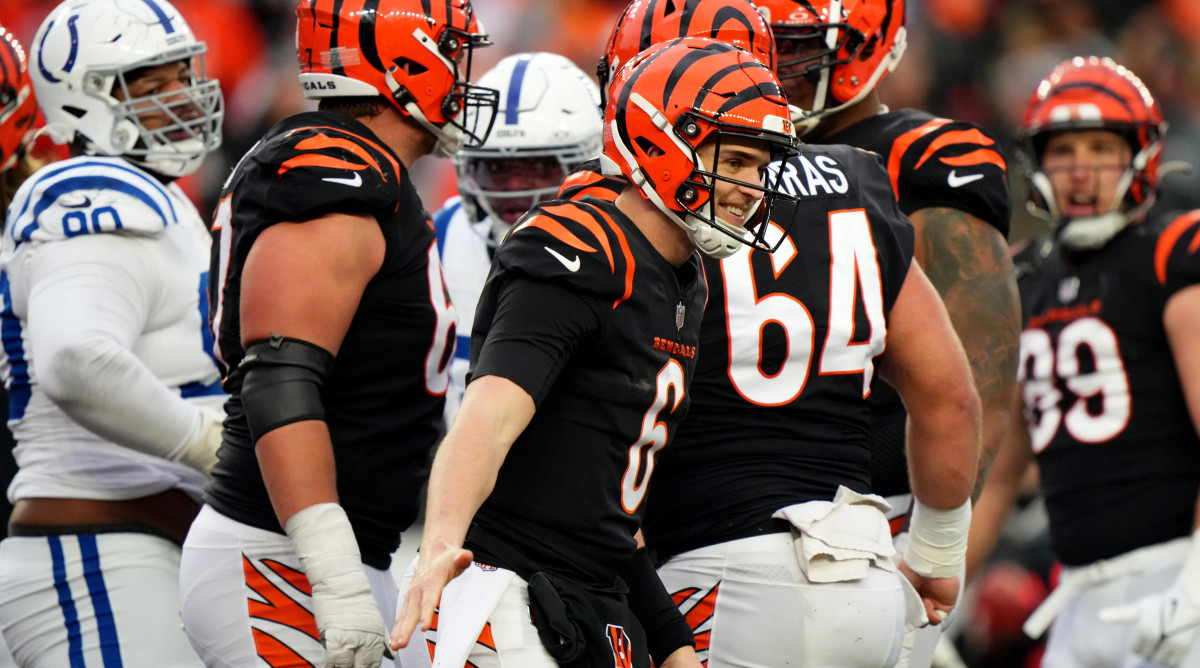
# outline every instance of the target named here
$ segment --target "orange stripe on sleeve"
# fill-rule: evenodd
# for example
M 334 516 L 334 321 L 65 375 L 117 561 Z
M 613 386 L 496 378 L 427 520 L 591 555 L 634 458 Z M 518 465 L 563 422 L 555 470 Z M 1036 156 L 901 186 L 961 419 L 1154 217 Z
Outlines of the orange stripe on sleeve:
M 596 237 L 605 253 L 611 269 L 615 271 L 615 265 L 612 250 L 607 238 L 602 229 L 591 217 L 585 215 L 581 216 L 576 215 L 578 210 L 574 205 L 563 204 L 544 208 L 547 213 L 569 218 L 581 224 Z
M 948 165 L 958 167 L 974 166 L 985 164 L 995 164 L 1003 170 L 1007 170 L 1007 166 L 1005 161 L 999 153 L 990 149 L 978 149 L 960 156 L 941 158 L 941 162 Z
M 309 166 L 316 167 L 324 167 L 334 169 L 347 169 L 356 171 L 366 169 L 366 165 L 359 164 L 346 161 L 321 154 L 304 154 L 292 158 L 282 163 L 277 173 L 281 175 L 293 168 Z
M 322 134 L 318 134 L 312 137 L 305 139 L 296 144 L 296 148 L 307 151 L 334 148 L 350 151 L 361 158 L 382 175 L 382 170 L 373 156 L 360 145 L 346 139 L 332 138 Z
M 377 143 L 367 138 L 340 128 L 328 126 L 308 126 L 310 127 L 298 128 L 287 133 L 289 136 L 298 132 L 309 130 L 327 130 L 349 136 L 353 137 L 374 148 L 387 158 L 389 162 L 398 175 L 400 171 L 399 164 L 390 151 Z
M 1155 252 L 1155 272 L 1160 284 L 1165 285 L 1167 278 L 1166 274 L 1168 259 L 1178 240 L 1187 232 L 1189 228 L 1200 223 L 1200 209 L 1185 214 L 1176 219 L 1163 231 L 1158 240 Z M 1189 252 L 1194 253 L 1200 246 L 1200 228 L 1189 246 Z
M 542 229 L 569 246 L 585 252 L 596 252 L 596 249 L 588 245 L 567 229 L 560 223 L 546 216 L 538 215 L 531 218 L 514 230 L 514 234 L 527 227 L 534 227 Z
M 929 133 L 951 122 L 949 119 L 938 118 L 930 121 L 901 135 L 894 141 L 889 155 L 887 168 L 891 178 L 894 192 L 898 190 L 898 179 L 900 172 L 900 167 L 903 156 L 911 145 Z
M 987 146 L 994 144 L 992 140 L 977 129 L 948 132 L 934 139 L 916 164 L 916 168 L 920 167 L 924 162 L 938 151 L 945 147 L 957 144 L 973 144 Z

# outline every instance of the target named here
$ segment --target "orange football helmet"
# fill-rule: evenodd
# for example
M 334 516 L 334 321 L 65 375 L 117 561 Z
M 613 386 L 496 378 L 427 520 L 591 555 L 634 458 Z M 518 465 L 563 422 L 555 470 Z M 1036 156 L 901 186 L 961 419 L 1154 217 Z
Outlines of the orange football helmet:
M 433 152 L 446 158 L 465 146 L 480 146 L 488 135 L 494 118 L 498 92 L 469 84 L 473 50 L 492 44 L 477 20 L 469 0 L 424 1 L 420 0 L 300 0 L 297 6 L 297 46 L 304 94 L 310 98 L 383 95 L 404 114 L 411 117 L 439 140 Z
M 777 161 L 795 155 L 798 147 L 783 93 L 771 70 L 743 50 L 708 38 L 682 38 L 659 44 L 639 54 L 617 74 L 606 110 L 602 167 L 605 174 L 624 176 L 643 196 L 687 232 L 698 249 L 713 257 L 726 257 L 745 245 L 773 252 L 782 239 L 767 240 L 767 220 L 776 201 L 792 197 L 777 191 L 782 169 L 765 168 L 761 183 L 744 184 L 764 193 L 755 210 L 747 212 L 745 228 L 722 221 L 715 213 L 715 181 L 733 181 L 700 161 L 696 150 L 707 141 L 714 141 L 718 157 L 723 137 L 751 138 L 763 142 Z
M 814 127 L 822 117 L 858 102 L 871 92 L 886 75 L 895 69 L 906 47 L 905 0 L 754 0 L 773 30 L 779 53 L 777 72 L 781 80 L 804 76 L 815 86 L 812 101 L 791 100 L 807 114 L 796 113 L 793 118 L 802 134 Z
M 34 127 L 37 115 L 37 107 L 28 71 L 26 54 L 21 45 L 12 34 L 0 26 L 0 171 L 11 169 L 24 154 L 34 135 Z
M 597 76 L 600 84 L 603 106 L 607 87 L 616 77 L 617 71 L 639 53 L 659 42 L 682 37 L 706 37 L 742 48 L 770 69 L 775 67 L 775 44 L 769 28 L 750 0 L 633 0 L 622 13 L 615 26 L 597 68 Z
M 1125 67 L 1106 57 L 1076 57 L 1061 63 L 1037 86 L 1028 103 L 1020 126 L 1031 196 L 1028 203 L 1031 211 L 1055 224 L 1066 223 L 1060 230 L 1068 243 L 1085 247 L 1096 247 L 1106 242 L 1130 221 L 1140 217 L 1153 203 L 1158 184 L 1166 125 L 1159 106 L 1143 82 Z M 1050 180 L 1042 170 L 1041 161 L 1047 138 L 1052 133 L 1081 130 L 1108 130 L 1123 136 L 1131 147 L 1132 161 L 1117 186 L 1116 200 L 1120 210 L 1068 221 L 1061 221 Z

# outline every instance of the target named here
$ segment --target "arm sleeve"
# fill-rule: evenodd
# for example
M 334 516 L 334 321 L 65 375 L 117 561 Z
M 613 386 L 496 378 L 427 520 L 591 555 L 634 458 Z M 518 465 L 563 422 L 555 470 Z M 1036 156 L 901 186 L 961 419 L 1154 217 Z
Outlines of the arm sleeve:
M 648 555 L 647 548 L 638 548 L 623 577 L 630 591 L 628 598 L 630 608 L 646 632 L 649 651 L 656 665 L 661 665 L 673 652 L 685 646 L 696 646 L 693 631 L 666 590 Z
M 576 294 L 564 286 L 525 278 L 518 278 L 509 282 L 500 291 L 494 316 L 489 324 L 476 321 L 472 341 L 472 366 L 470 378 L 492 375 L 507 378 L 525 390 L 539 406 L 581 342 L 589 338 L 600 329 L 598 305 L 590 298 Z M 478 336 L 481 327 L 486 327 L 485 336 Z
M 50 399 L 72 420 L 109 441 L 155 456 L 175 460 L 204 427 L 202 410 L 168 389 L 131 351 L 147 320 L 156 299 L 155 286 L 162 280 L 154 273 L 166 270 L 151 260 L 144 242 L 107 234 L 47 244 L 31 259 L 28 340 L 37 357 L 37 380 Z

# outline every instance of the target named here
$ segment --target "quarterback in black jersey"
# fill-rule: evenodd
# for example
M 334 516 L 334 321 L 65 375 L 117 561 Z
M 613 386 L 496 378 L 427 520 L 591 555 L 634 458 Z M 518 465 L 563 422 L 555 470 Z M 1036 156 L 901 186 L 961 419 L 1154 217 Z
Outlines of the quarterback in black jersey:
M 1166 123 L 1151 94 L 1136 76 L 1108 58 L 1076 58 L 1062 63 L 1035 89 L 1020 127 L 1028 155 L 1032 206 L 1052 223 L 1053 233 L 1030 241 L 1016 257 L 1022 305 L 1017 420 L 981 498 L 971 537 L 971 564 L 980 562 L 991 548 L 1029 460 L 1036 458 L 1054 553 L 1064 567 L 1058 588 L 1024 625 L 1034 638 L 1050 627 L 1044 666 L 1104 665 L 1200 665 L 1200 545 L 1196 536 L 1200 483 L 1200 211 L 1168 212 L 1153 208 Z
M 463 122 L 491 118 L 496 93 L 467 85 L 471 50 L 487 44 L 467 0 L 440 3 L 394 0 L 370 3 L 317 0 L 297 6 L 300 79 L 307 97 L 321 99 L 319 110 L 283 119 L 244 156 L 224 186 L 214 226 L 216 237 L 208 286 L 216 355 L 226 371 L 225 387 L 230 393 L 223 443 L 205 507 L 188 536 L 181 585 L 187 633 L 208 664 L 243 665 L 260 657 L 272 665 L 377 666 L 386 652 L 384 619 L 393 616 L 398 593 L 387 569 L 402 532 L 415 518 L 429 456 L 438 434 L 454 341 L 454 313 L 444 287 L 431 223 L 407 172 L 425 154 L 448 156 L 466 143 L 481 143 L 488 126 Z
M 795 150 L 787 108 L 772 72 L 738 49 L 707 39 L 691 38 L 660 44 L 631 62 L 614 84 L 606 114 L 605 171 L 633 182 L 613 203 L 590 197 L 542 202 L 516 224 L 499 247 L 473 323 L 470 379 L 461 407 L 433 463 L 421 552 L 391 641 L 423 654 L 428 643 L 446 665 L 507 666 L 649 666 L 698 666 L 690 628 L 666 594 L 636 536 L 655 463 L 686 414 L 707 290 L 698 250 L 724 256 L 747 244 L 763 247 L 762 228 L 777 196 L 767 164 Z

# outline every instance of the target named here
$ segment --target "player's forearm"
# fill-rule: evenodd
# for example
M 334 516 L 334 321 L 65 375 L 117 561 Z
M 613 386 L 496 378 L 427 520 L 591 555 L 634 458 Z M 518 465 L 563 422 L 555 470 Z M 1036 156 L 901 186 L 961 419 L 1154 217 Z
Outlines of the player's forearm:
M 268 432 L 258 438 L 255 448 L 264 483 L 281 527 L 286 525 L 289 519 L 301 510 L 320 503 L 338 503 L 335 460 L 327 426 L 322 420 L 307 420 L 286 425 Z
M 101 335 L 80 333 L 69 337 L 55 337 L 37 349 L 45 360 L 39 369 L 39 382 L 48 397 L 71 419 L 104 439 L 146 454 L 173 459 L 204 427 L 202 410 L 171 391 L 129 350 Z
M 426 520 L 422 543 L 443 548 L 457 548 L 461 547 L 471 520 L 495 485 L 499 470 L 512 444 L 534 415 L 535 407 L 530 396 L 509 380 L 494 376 L 475 379 L 467 388 L 462 405 L 446 437 L 441 444 L 435 457 L 430 477 L 426 507 Z
M 959 506 L 968 498 L 973 488 L 976 474 L 980 418 L 979 405 L 972 392 L 964 396 L 955 398 L 935 408 L 916 413 L 910 411 L 907 437 L 910 474 L 914 496 L 930 507 L 945 509 Z

